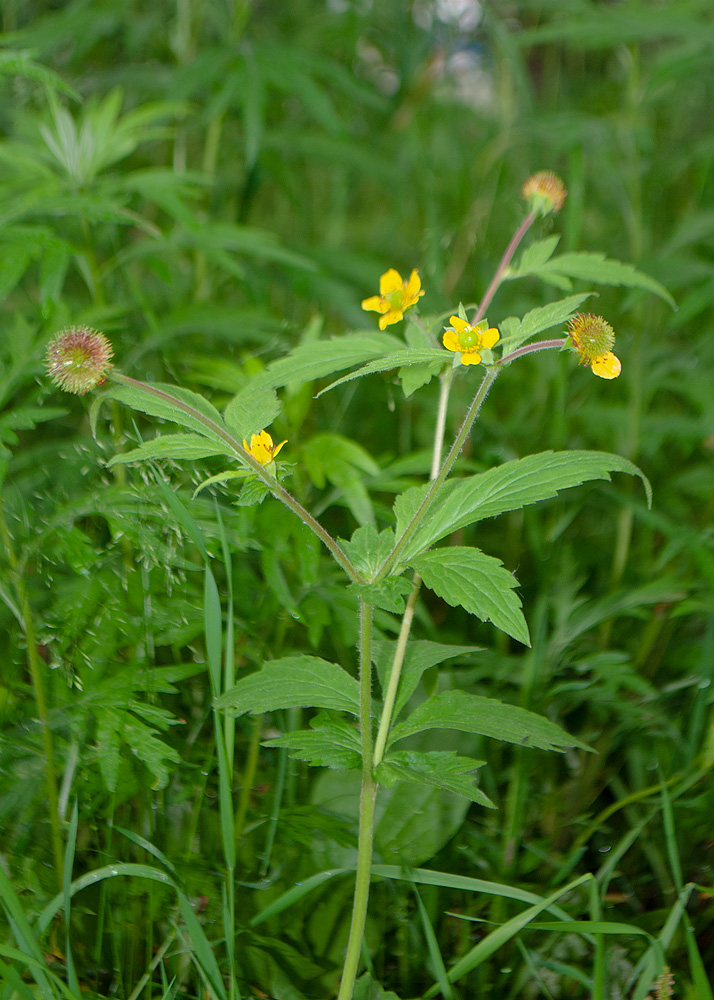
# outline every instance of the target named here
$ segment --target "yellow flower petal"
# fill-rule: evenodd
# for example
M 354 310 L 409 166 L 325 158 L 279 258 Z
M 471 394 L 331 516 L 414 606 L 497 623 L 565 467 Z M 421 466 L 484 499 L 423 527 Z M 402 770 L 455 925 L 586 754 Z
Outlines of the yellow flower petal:
M 468 352 L 462 354 L 461 359 L 461 364 L 466 365 L 477 365 L 481 363 L 481 356 L 476 352 Z
M 497 328 L 489 328 L 481 335 L 481 346 L 490 349 L 499 341 L 500 335 Z
M 612 351 L 593 359 L 590 366 L 593 372 L 600 377 L 609 380 L 613 379 L 619 376 L 621 372 L 621 362 Z
M 389 307 L 388 303 L 383 300 L 381 296 L 372 296 L 362 301 L 361 306 L 364 310 L 375 311 L 382 313 L 387 311 Z
M 383 297 L 403 287 L 403 283 L 400 273 L 392 268 L 380 276 L 380 293 Z
M 470 326 L 466 321 L 457 316 L 451 316 L 449 321 L 451 326 L 456 332 L 457 334 L 461 334 L 466 328 Z
M 396 323 L 403 319 L 403 313 L 402 311 L 390 309 L 385 315 L 382 315 L 379 321 L 379 326 L 381 330 L 384 330 L 388 325 Z
M 405 293 L 405 297 L 409 302 L 411 304 L 416 302 L 418 298 L 425 293 L 421 290 L 421 282 L 417 270 L 413 269 L 406 284 Z
M 442 342 L 447 349 L 453 352 L 460 352 L 462 349 L 460 345 L 458 337 L 454 330 L 446 329 L 443 335 Z
M 287 439 L 286 439 L 273 448 L 272 454 L 272 458 L 275 459 L 280 451 L 287 442 Z
M 252 457 L 256 461 L 262 465 L 266 465 L 271 462 L 286 442 L 285 440 L 277 446 L 273 446 L 273 441 L 271 435 L 263 429 L 260 433 L 252 435 L 250 445 L 243 439 L 243 444 L 244 448 Z

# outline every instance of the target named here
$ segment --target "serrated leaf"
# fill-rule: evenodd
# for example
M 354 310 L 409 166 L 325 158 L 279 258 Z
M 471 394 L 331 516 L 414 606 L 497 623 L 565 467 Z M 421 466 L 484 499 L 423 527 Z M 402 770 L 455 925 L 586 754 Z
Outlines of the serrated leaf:
M 602 252 L 572 252 L 552 258 L 542 264 L 530 268 L 528 273 L 541 277 L 554 276 L 580 279 L 606 285 L 638 288 L 655 294 L 676 309 L 676 304 L 671 294 L 660 282 L 629 264 L 608 257 Z M 519 271 L 511 274 L 512 277 L 521 276 L 524 272 Z
M 203 397 L 188 390 L 168 384 L 156 383 L 150 387 L 158 391 L 160 395 L 132 386 L 114 384 L 101 396 L 94 400 L 90 409 L 90 420 L 93 434 L 96 429 L 96 422 L 100 406 L 107 399 L 114 399 L 140 412 L 168 420 L 190 429 L 212 440 L 224 443 L 219 431 L 224 429 L 223 419 L 215 407 Z M 236 444 L 236 453 L 240 458 L 243 454 L 242 445 Z M 191 408 L 194 412 L 186 412 L 178 403 Z
M 274 389 L 256 379 L 243 389 L 233 398 L 224 411 L 225 423 L 238 440 L 250 440 L 251 435 L 269 427 L 281 411 L 281 404 Z
M 583 302 L 594 293 L 588 292 L 566 297 L 565 299 L 529 311 L 521 320 L 511 317 L 506 321 L 508 325 L 504 331 L 505 324 L 501 326 L 502 340 L 502 356 L 517 348 L 531 337 L 555 326 L 560 326 L 576 312 Z
M 318 379 L 396 350 L 403 349 L 403 342 L 388 333 L 362 332 L 323 341 L 312 341 L 300 345 L 287 356 L 271 364 L 261 379 L 265 384 L 275 388 L 291 383 L 300 384 Z
M 520 600 L 513 590 L 518 584 L 515 578 L 498 559 L 487 555 L 475 548 L 455 546 L 426 552 L 411 561 L 411 566 L 419 573 L 425 585 L 452 606 L 461 606 L 484 621 L 491 621 L 494 625 L 524 644 L 530 646 L 528 629 L 522 613 Z
M 451 364 L 453 359 L 449 353 L 443 350 L 427 349 L 420 350 L 412 349 L 406 350 L 402 349 L 383 356 L 365 365 L 333 382 L 318 393 L 316 398 L 340 385 L 364 376 L 397 368 L 403 369 L 413 365 L 438 362 L 442 364 Z
M 394 533 L 390 528 L 380 532 L 372 525 L 365 525 L 355 530 L 350 540 L 341 540 L 342 548 L 359 573 L 369 579 L 379 570 L 391 552 L 395 542 Z
M 486 807 L 495 808 L 490 799 L 476 787 L 471 776 L 472 772 L 486 763 L 458 756 L 455 751 L 414 752 L 410 751 L 390 751 L 376 769 L 376 776 L 379 782 L 391 787 L 399 781 L 428 785 L 444 789 L 463 796 Z
M 259 504 L 267 497 L 270 492 L 269 487 L 263 481 L 256 477 L 251 477 L 244 485 L 239 494 L 233 502 L 238 506 L 251 506 Z
M 535 242 L 525 249 L 522 254 L 517 268 L 515 270 L 520 273 L 524 273 L 528 272 L 532 269 L 541 265 L 551 258 L 560 240 L 560 235 L 555 235 Z M 511 272 L 507 272 L 508 277 Z
M 337 769 L 359 769 L 361 765 L 361 752 L 359 735 L 355 729 L 344 721 L 320 711 L 310 722 L 310 729 L 288 734 L 262 742 L 263 747 L 286 747 L 291 757 L 303 760 L 314 766 L 325 766 Z
M 414 534 L 408 541 L 400 558 L 400 562 L 408 562 L 410 557 L 427 548 L 439 539 L 469 524 L 555 496 L 559 491 L 596 479 L 610 480 L 610 472 L 617 471 L 639 476 L 643 482 L 649 504 L 651 500 L 651 488 L 648 480 L 634 464 L 619 456 L 607 453 L 575 450 L 560 452 L 547 451 L 508 462 L 480 474 L 457 481 L 447 481 L 439 491 Z M 419 507 L 430 486 L 426 485 L 408 490 L 396 499 L 397 538 L 401 537 L 407 525 Z
M 435 695 L 424 702 L 403 722 L 396 725 L 392 730 L 389 741 L 390 745 L 402 739 L 420 732 L 433 729 L 449 729 L 477 734 L 505 742 L 546 750 L 561 750 L 568 747 L 589 748 L 582 742 L 568 734 L 553 722 L 523 708 L 459 690 L 452 690 Z
M 286 657 L 266 663 L 261 670 L 242 679 L 232 688 L 217 699 L 216 706 L 220 709 L 227 709 L 236 716 L 248 713 L 259 714 L 264 712 L 297 707 L 316 707 L 348 712 L 355 715 L 359 715 L 359 683 L 338 665 L 316 657 L 297 655 Z
M 470 646 L 448 645 L 427 640 L 412 640 L 408 643 L 402 667 L 393 713 L 393 718 L 397 717 L 404 706 L 417 688 L 424 672 L 446 660 L 480 651 L 484 647 Z M 397 645 L 397 641 L 385 640 L 372 640 L 372 656 L 383 693 L 386 688 Z
M 107 463 L 108 468 L 118 465 L 155 459 L 187 459 L 194 460 L 222 454 L 227 455 L 233 455 L 232 451 L 227 444 L 213 443 L 201 435 L 176 433 L 178 434 L 160 435 L 152 440 L 143 443 L 138 447 L 128 452 L 115 454 Z
M 389 577 L 377 583 L 353 583 L 348 588 L 348 592 L 361 598 L 368 604 L 394 614 L 401 614 L 405 609 L 405 599 L 414 586 L 409 580 L 402 577 Z

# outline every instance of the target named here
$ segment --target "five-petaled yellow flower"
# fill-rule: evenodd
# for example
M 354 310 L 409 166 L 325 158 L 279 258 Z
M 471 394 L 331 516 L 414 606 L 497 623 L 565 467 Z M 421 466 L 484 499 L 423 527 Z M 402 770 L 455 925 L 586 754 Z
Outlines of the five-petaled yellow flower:
M 451 327 L 447 328 L 443 336 L 443 344 L 449 350 L 456 353 L 461 353 L 461 363 L 465 365 L 480 364 L 482 360 L 480 350 L 492 348 L 500 338 L 499 330 L 489 326 L 486 320 L 474 326 L 457 316 L 450 316 Z
M 614 345 L 615 337 L 613 329 L 602 317 L 591 314 L 577 314 L 568 321 L 567 330 L 571 344 L 579 356 L 579 364 L 589 364 L 593 373 L 602 378 L 610 380 L 619 376 L 621 372 L 621 362 L 611 349 Z
M 274 460 L 286 442 L 286 440 L 275 446 L 271 436 L 267 431 L 263 430 L 260 433 L 252 435 L 250 445 L 243 439 L 243 444 L 244 448 L 256 461 L 262 465 L 267 465 Z
M 401 275 L 395 269 L 391 268 L 380 277 L 380 294 L 368 298 L 362 301 L 361 305 L 364 310 L 375 311 L 381 314 L 379 321 L 379 327 L 382 331 L 389 325 L 398 322 L 403 319 L 404 312 L 410 307 L 415 304 L 424 293 L 421 289 L 420 279 L 416 270 L 412 270 L 410 277 L 403 281 Z

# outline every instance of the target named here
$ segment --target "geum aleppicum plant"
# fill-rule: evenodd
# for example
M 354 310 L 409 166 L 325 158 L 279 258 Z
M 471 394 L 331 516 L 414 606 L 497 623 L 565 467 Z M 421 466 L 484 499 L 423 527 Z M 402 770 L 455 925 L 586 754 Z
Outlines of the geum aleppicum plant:
M 563 183 L 546 171 L 530 178 L 522 190 L 529 206 L 473 316 L 460 305 L 447 323 L 430 324 L 415 313 L 423 290 L 415 269 L 405 282 L 394 268 L 382 275 L 379 295 L 363 300 L 363 308 L 379 312 L 381 331 L 410 311 L 423 335 L 423 346 L 408 345 L 390 334 L 362 332 L 299 345 L 285 358 L 275 361 L 233 398 L 221 415 L 205 398 L 173 386 L 140 383 L 111 367 L 111 349 L 101 333 L 74 329 L 60 334 L 48 348 L 48 370 L 59 386 L 78 393 L 106 382 L 106 392 L 91 406 L 93 426 L 102 400 L 108 397 L 182 426 L 183 432 L 162 435 L 110 460 L 109 465 L 167 458 L 178 460 L 224 455 L 237 465 L 201 485 L 248 477 L 239 502 L 259 501 L 271 493 L 316 534 L 343 570 L 360 615 L 356 678 L 342 665 L 309 655 L 289 655 L 269 662 L 222 691 L 214 675 L 215 710 L 236 716 L 299 708 L 322 709 L 307 729 L 272 738 L 264 745 L 285 747 L 291 756 L 315 765 L 361 771 L 357 866 L 351 922 L 338 998 L 351 998 L 359 965 L 368 902 L 375 826 L 375 802 L 380 784 L 415 783 L 455 793 L 489 808 L 492 804 L 470 777 L 482 763 L 450 752 L 397 749 L 401 740 L 429 730 L 451 729 L 546 751 L 584 746 L 553 723 L 524 709 L 461 690 L 437 692 L 412 705 L 424 671 L 456 655 L 450 646 L 409 639 L 422 582 L 443 600 L 493 624 L 526 646 L 530 638 L 512 574 L 496 559 L 471 546 L 436 544 L 469 524 L 555 496 L 560 490 L 619 471 L 642 477 L 649 498 L 649 483 L 633 464 L 617 455 L 587 451 L 545 452 L 504 463 L 481 474 L 449 477 L 493 382 L 520 356 L 549 349 L 572 351 L 597 375 L 610 380 L 620 373 L 612 328 L 602 318 L 577 312 L 590 292 L 578 293 L 490 327 L 484 316 L 501 282 L 526 275 L 556 276 L 562 288 L 572 276 L 648 290 L 670 300 L 663 286 L 629 266 L 592 253 L 553 256 L 558 239 L 550 237 L 527 247 L 517 268 L 510 263 L 521 241 L 537 218 L 559 210 L 566 195 Z M 277 460 L 285 442 L 275 445 L 267 429 L 282 410 L 276 388 L 308 382 L 357 366 L 322 391 L 372 372 L 398 370 L 406 395 L 438 373 L 440 385 L 429 483 L 409 489 L 395 499 L 393 524 L 380 532 L 370 524 L 359 527 L 348 541 L 337 540 L 282 484 L 289 472 Z M 442 450 L 451 385 L 455 375 L 479 379 L 474 396 L 445 459 Z M 400 615 L 397 641 L 372 643 L 373 608 Z M 480 958 L 469 951 L 448 974 L 451 982 L 468 973 Z M 567 324 L 564 336 L 533 341 L 538 333 Z M 372 662 L 378 664 L 382 698 L 373 698 Z M 555 895 L 529 911 L 529 920 L 554 903 Z M 232 969 L 241 958 L 228 948 Z M 216 740 L 223 741 L 221 726 L 216 725 Z

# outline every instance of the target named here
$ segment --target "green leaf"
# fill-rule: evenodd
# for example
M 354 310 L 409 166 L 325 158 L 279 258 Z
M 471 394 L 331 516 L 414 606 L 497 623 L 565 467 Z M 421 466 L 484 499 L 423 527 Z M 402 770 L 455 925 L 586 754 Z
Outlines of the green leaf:
M 394 533 L 390 528 L 379 533 L 373 525 L 365 525 L 355 530 L 350 540 L 340 540 L 343 550 L 361 575 L 369 579 L 379 570 L 391 552 L 395 542 Z
M 107 467 L 112 467 L 116 465 L 162 458 L 171 459 L 186 459 L 195 460 L 220 454 L 229 455 L 235 454 L 227 444 L 218 442 L 212 444 L 206 437 L 195 434 L 187 434 L 177 433 L 157 437 L 153 440 L 142 443 L 139 447 L 128 452 L 116 454 L 107 462 Z
M 251 471 L 247 469 L 241 469 L 237 470 L 228 470 L 210 477 L 202 482 L 195 490 L 192 496 L 192 500 L 204 489 L 217 483 L 224 483 L 237 478 L 243 479 L 247 476 L 251 475 Z
M 391 991 L 385 991 L 383 987 L 376 981 L 372 977 L 369 972 L 366 972 L 356 981 L 353 994 L 353 1000 L 400 1000 L 397 994 Z
M 508 278 L 521 277 L 528 274 L 547 279 L 553 277 L 570 279 L 575 278 L 607 285 L 639 288 L 657 295 L 676 309 L 676 303 L 667 289 L 652 277 L 638 270 L 631 265 L 608 257 L 602 252 L 572 252 L 553 257 L 539 264 L 533 264 L 522 259 L 518 269 L 509 272 Z
M 266 663 L 261 670 L 242 679 L 232 688 L 217 699 L 216 706 L 220 709 L 228 709 L 236 716 L 248 713 L 259 714 L 265 712 L 297 707 L 316 707 L 348 712 L 355 715 L 359 714 L 359 683 L 339 666 L 316 657 L 297 655 L 286 657 Z
M 250 441 L 251 435 L 269 427 L 281 411 L 281 404 L 273 388 L 261 383 L 260 379 L 255 379 L 235 396 L 225 409 L 224 416 L 226 425 L 238 439 Z
M 490 799 L 476 787 L 470 775 L 473 771 L 482 766 L 485 762 L 458 756 L 455 751 L 443 752 L 434 752 L 390 751 L 377 768 L 375 773 L 379 781 L 389 787 L 401 781 L 433 786 L 453 792 L 489 808 L 495 808 Z
M 501 741 L 547 750 L 561 750 L 567 747 L 590 748 L 550 721 L 523 708 L 459 690 L 452 690 L 435 695 L 424 702 L 403 722 L 396 725 L 390 734 L 389 745 L 420 732 L 433 729 L 449 729 L 478 734 Z
M 373 606 L 395 614 L 401 614 L 405 608 L 405 599 L 414 587 L 410 580 L 401 577 L 389 577 L 377 583 L 354 583 L 349 586 L 348 592 L 360 597 L 367 603 Z
M 185 389 L 168 384 L 153 383 L 150 390 L 157 390 L 161 395 L 138 387 L 116 384 L 112 384 L 110 388 L 93 402 L 90 411 L 90 420 L 93 434 L 96 430 L 96 422 L 100 406 L 108 398 L 117 400 L 140 412 L 174 422 L 213 440 L 219 441 L 223 447 L 225 443 L 218 431 L 224 429 L 222 417 L 216 408 L 202 396 Z M 235 450 L 239 457 L 243 455 L 243 448 L 238 443 Z M 186 412 L 178 403 L 191 408 L 195 413 Z M 202 417 L 214 424 L 215 429 L 205 424 Z
M 357 769 L 361 767 L 361 753 L 359 736 L 355 728 L 344 721 L 321 711 L 310 722 L 310 729 L 288 734 L 262 742 L 265 747 L 286 747 L 291 757 L 307 761 L 311 765 L 331 767 L 337 769 Z
M 449 547 L 428 552 L 410 561 L 410 565 L 420 574 L 426 586 L 452 606 L 461 606 L 484 621 L 488 621 L 526 645 L 530 645 L 528 629 L 522 614 L 520 601 L 514 591 L 518 584 L 512 574 L 503 567 L 500 561 L 475 548 L 465 547 Z
M 275 388 L 292 383 L 298 384 L 308 382 L 381 356 L 392 351 L 403 349 L 403 342 L 392 335 L 374 332 L 362 332 L 323 341 L 312 341 L 300 345 L 287 356 L 271 364 L 261 378 L 266 384 Z
M 413 364 L 400 368 L 397 374 L 401 382 L 403 391 L 405 398 L 409 398 L 416 390 L 428 384 L 434 376 L 438 375 L 444 366 L 443 360 L 441 360 L 419 364 Z
M 648 480 L 634 464 L 619 456 L 607 453 L 586 451 L 547 451 L 503 464 L 480 474 L 457 481 L 446 481 L 402 553 L 400 561 L 404 562 L 439 539 L 469 524 L 555 496 L 559 491 L 596 479 L 610 480 L 609 472 L 618 471 L 639 476 L 644 484 L 649 505 L 651 501 L 651 488 Z M 421 503 L 430 486 L 426 485 L 408 490 L 396 499 L 397 539 L 401 535 Z
M 335 487 L 359 524 L 374 524 L 375 520 L 371 499 L 363 481 L 363 473 L 372 476 L 378 475 L 381 470 L 370 454 L 356 442 L 340 434 L 326 432 L 312 436 L 302 447 L 301 451 L 306 470 L 317 489 L 323 489 L 327 480 Z
M 501 340 L 502 355 L 509 353 L 518 347 L 531 337 L 555 326 L 561 325 L 575 313 L 583 302 L 594 293 L 587 292 L 570 296 L 562 300 L 532 310 L 525 315 L 522 320 L 511 317 L 501 325 L 502 341 Z
M 426 640 L 412 640 L 408 643 L 402 667 L 392 718 L 396 718 L 416 689 L 424 672 L 444 661 L 459 656 L 463 656 L 480 651 L 483 647 L 471 646 L 447 645 Z M 383 692 L 386 688 L 397 645 L 397 641 L 383 640 L 372 640 L 372 656 Z
M 522 254 L 517 268 L 517 272 L 522 273 L 528 273 L 533 269 L 543 264 L 551 258 L 560 240 L 560 235 L 555 235 L 535 242 L 525 249 Z M 506 276 L 510 276 L 511 273 L 510 269 Z
M 403 369 L 413 365 L 420 365 L 437 362 L 443 364 L 452 364 L 452 355 L 443 350 L 425 349 L 421 350 L 413 349 L 401 349 L 370 362 L 350 373 L 333 382 L 318 393 L 318 397 L 344 383 L 369 374 L 391 370 L 397 368 Z
M 264 482 L 257 477 L 253 476 L 246 481 L 239 494 L 233 502 L 238 506 L 251 506 L 259 504 L 269 495 L 270 489 Z

